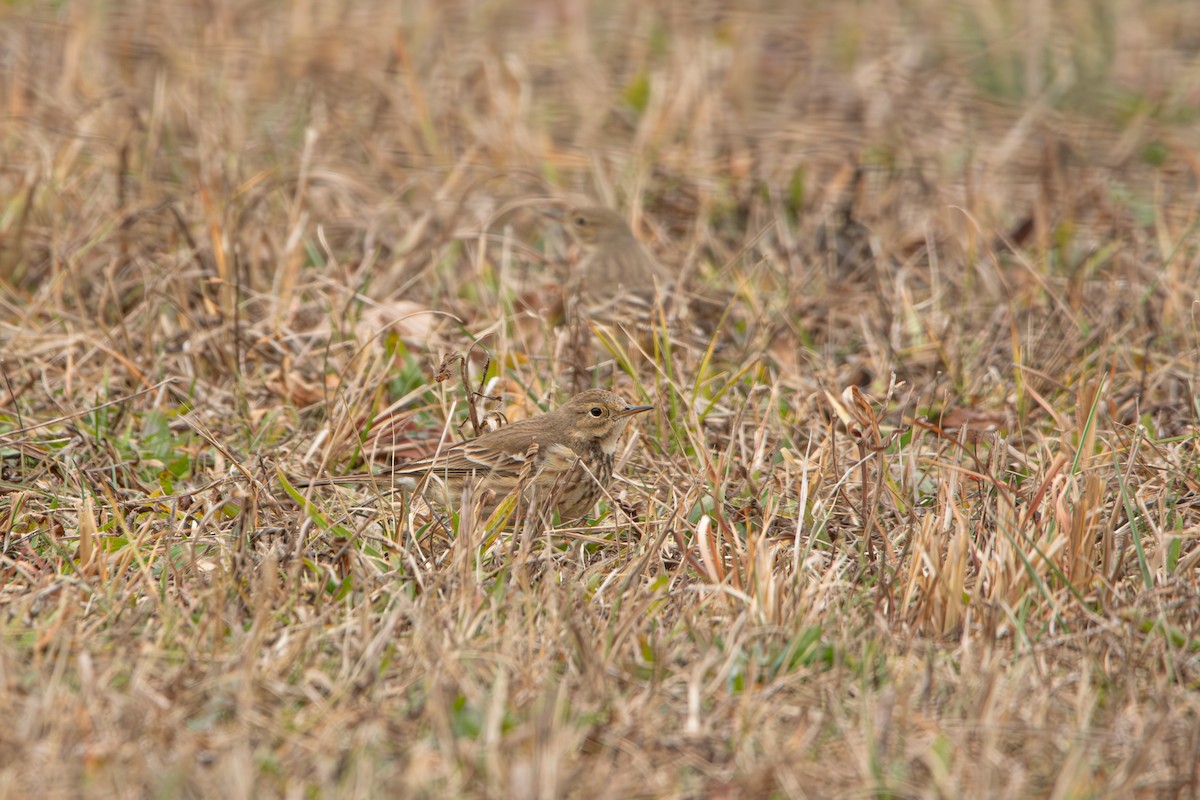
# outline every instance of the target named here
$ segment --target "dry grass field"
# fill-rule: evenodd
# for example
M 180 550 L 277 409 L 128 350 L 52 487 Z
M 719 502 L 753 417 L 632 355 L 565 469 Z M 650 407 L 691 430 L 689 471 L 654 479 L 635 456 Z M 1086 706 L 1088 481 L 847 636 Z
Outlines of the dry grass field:
M 11 0 L 0 16 L 0 797 L 1193 798 L 1200 794 L 1200 16 L 1195 0 L 771 0 L 85 1 Z M 304 487 L 308 479 L 380 467 L 372 442 L 405 459 L 549 408 L 591 385 L 652 405 L 623 440 L 611 493 L 582 524 L 541 526 L 519 516 L 430 508 L 388 484 Z M 582 200 L 620 209 L 647 248 L 694 292 L 719 301 L 682 321 L 662 310 L 654 324 L 597 323 L 580 339 L 565 323 L 563 288 L 580 254 L 548 212 Z

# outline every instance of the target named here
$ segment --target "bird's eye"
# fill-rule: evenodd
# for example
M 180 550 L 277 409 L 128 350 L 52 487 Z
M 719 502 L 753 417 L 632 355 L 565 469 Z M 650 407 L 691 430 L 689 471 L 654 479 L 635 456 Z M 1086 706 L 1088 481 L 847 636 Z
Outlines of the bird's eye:
M 590 414 L 594 417 L 598 418 L 602 416 L 603 410 L 599 407 L 594 407 L 590 409 Z
M 574 222 L 578 227 L 583 227 L 587 225 L 587 221 L 586 217 L 582 216 L 577 216 L 574 218 Z

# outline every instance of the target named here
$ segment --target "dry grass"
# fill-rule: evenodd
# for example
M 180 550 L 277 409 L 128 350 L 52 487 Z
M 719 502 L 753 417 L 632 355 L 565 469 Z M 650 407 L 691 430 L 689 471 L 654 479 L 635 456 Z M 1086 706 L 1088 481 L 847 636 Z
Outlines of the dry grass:
M 0 457 L 0 796 L 987 797 L 1194 797 L 1200 794 L 1200 487 L 1197 185 L 1200 174 L 1200 17 L 1187 2 L 941 2 L 840 4 L 640 2 L 246 3 L 144 0 L 119 4 L 13 2 L 0 13 Z M 289 492 L 281 478 L 353 469 L 365 437 L 389 425 L 401 456 L 425 451 L 473 412 L 520 416 L 557 403 L 581 380 L 652 400 L 599 517 L 576 529 L 506 531 L 480 520 L 427 521 L 402 494 L 373 490 Z M 648 246 L 705 290 L 733 293 L 713 342 L 598 330 L 594 365 L 569 362 L 556 290 L 571 253 L 539 209 L 581 195 L 623 208 Z

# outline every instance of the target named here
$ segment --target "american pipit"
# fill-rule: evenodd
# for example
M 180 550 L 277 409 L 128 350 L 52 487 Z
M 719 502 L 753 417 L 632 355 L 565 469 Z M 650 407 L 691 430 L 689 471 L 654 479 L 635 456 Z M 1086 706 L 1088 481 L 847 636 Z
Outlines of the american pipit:
M 676 276 L 653 257 L 635 237 L 626 221 L 619 213 L 603 207 L 581 206 L 568 209 L 560 218 L 564 228 L 583 251 L 583 256 L 566 282 L 564 296 L 568 330 L 566 352 L 577 380 L 586 379 L 591 348 L 590 323 L 614 324 L 636 337 L 642 348 L 652 352 L 651 338 L 665 319 L 670 340 L 682 346 L 705 348 L 726 314 L 732 298 L 686 291 Z
M 647 336 L 661 316 L 660 305 L 671 296 L 674 281 L 671 275 L 637 240 L 625 220 L 619 213 L 603 207 L 580 206 L 571 208 L 561 215 L 561 221 L 567 233 L 582 248 L 583 256 L 571 271 L 564 287 L 564 307 L 568 324 L 564 344 L 564 356 L 569 365 L 572 385 L 578 385 L 587 381 L 593 352 L 591 323 L 612 324 Z
M 652 409 L 649 405 L 629 405 L 621 396 L 611 391 L 594 389 L 580 392 L 552 412 L 515 423 L 448 447 L 430 457 L 408 462 L 386 473 L 347 476 L 314 481 L 308 485 L 372 481 L 384 483 L 393 478 L 424 490 L 425 496 L 450 508 L 459 509 L 465 492 L 474 498 L 482 498 L 482 513 L 489 514 L 504 499 L 518 489 L 531 508 L 556 510 L 563 521 L 584 517 L 604 494 L 613 474 L 614 457 L 619 440 L 633 415 Z
M 671 317 L 699 314 L 704 317 L 719 316 L 732 298 L 709 292 L 685 291 L 676 274 L 662 265 L 636 238 L 627 222 L 618 212 L 602 207 L 582 206 L 569 209 L 561 216 L 563 227 L 585 253 L 566 284 L 567 294 L 588 318 L 606 321 L 644 322 L 657 320 L 655 309 L 656 289 Z
M 584 251 L 583 258 L 573 271 L 567 286 L 568 296 L 581 304 L 591 317 L 602 316 L 615 302 L 632 299 L 636 302 L 647 305 L 653 301 L 656 285 L 667 289 L 673 282 L 673 277 L 643 246 L 635 237 L 627 222 L 619 213 L 603 207 L 576 207 L 566 211 L 562 218 L 565 229 Z

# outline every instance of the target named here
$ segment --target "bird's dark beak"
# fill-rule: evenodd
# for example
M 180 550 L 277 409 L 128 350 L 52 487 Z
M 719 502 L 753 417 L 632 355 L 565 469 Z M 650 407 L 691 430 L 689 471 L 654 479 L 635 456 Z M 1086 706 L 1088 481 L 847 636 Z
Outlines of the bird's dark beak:
M 627 406 L 618 413 L 617 417 L 626 417 L 654 409 L 652 405 L 639 405 L 637 406 Z
M 542 215 L 558 221 L 561 221 L 565 215 L 567 209 L 559 208 L 551 208 L 549 209 L 543 209 L 539 211 Z

